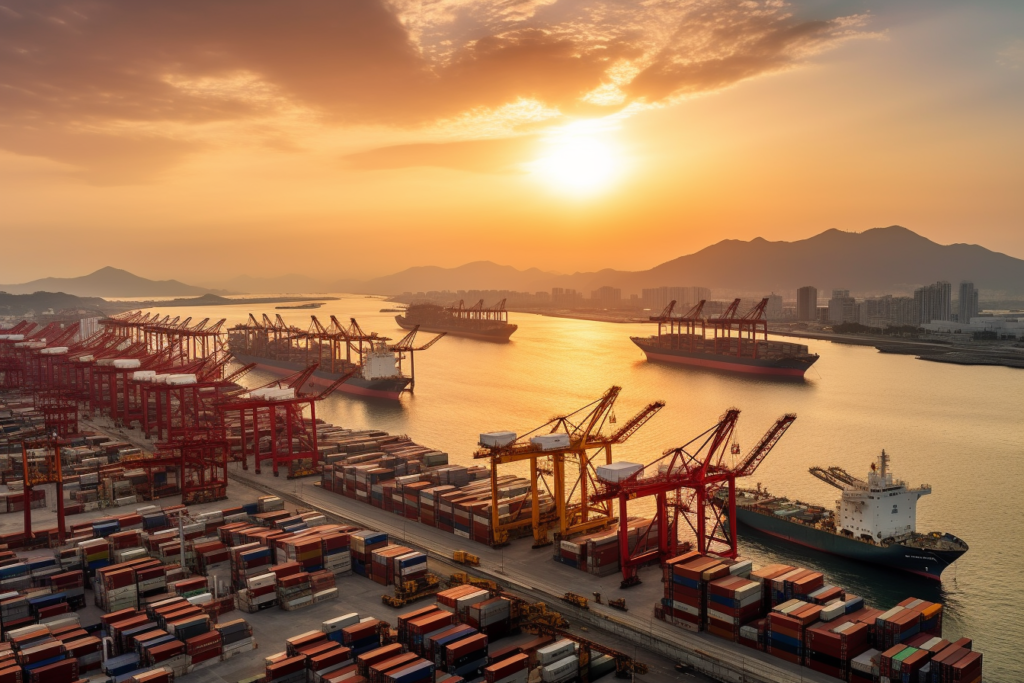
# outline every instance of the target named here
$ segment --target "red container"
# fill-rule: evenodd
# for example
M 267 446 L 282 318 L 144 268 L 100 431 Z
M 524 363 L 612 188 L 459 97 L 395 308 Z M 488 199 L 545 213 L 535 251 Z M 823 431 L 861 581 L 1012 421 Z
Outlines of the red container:
M 489 666 L 484 669 L 484 674 L 486 683 L 494 683 L 529 667 L 529 656 L 525 654 L 516 654 Z

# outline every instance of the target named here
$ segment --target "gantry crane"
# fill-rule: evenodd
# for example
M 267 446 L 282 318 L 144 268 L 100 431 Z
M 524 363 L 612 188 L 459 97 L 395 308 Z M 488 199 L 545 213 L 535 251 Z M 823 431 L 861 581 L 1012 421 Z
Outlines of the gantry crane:
M 535 548 L 550 544 L 548 525 L 557 521 L 560 538 L 607 526 L 615 517 L 608 503 L 593 504 L 588 493 L 596 485 L 594 463 L 603 451 L 605 464 L 612 463 L 612 446 L 623 443 L 665 405 L 662 401 L 652 402 L 610 436 L 601 435 L 605 422 L 614 422 L 613 406 L 622 389 L 613 385 L 601 398 L 567 415 L 556 417 L 505 446 L 479 449 L 473 458 L 491 460 L 491 512 L 492 544 L 497 545 L 507 543 L 511 529 L 532 527 Z M 532 514 L 530 520 L 517 520 L 504 525 L 500 522 L 499 505 L 498 465 L 528 461 L 530 467 Z M 541 460 L 549 460 L 554 489 L 548 488 L 555 504 L 553 512 L 543 517 L 540 502 L 540 471 L 545 468 Z M 530 437 L 565 433 L 567 445 L 545 450 L 545 445 Z M 579 476 L 570 486 L 566 484 L 566 461 L 578 467 Z
M 33 546 L 32 514 L 32 495 L 35 487 L 53 483 L 56 487 L 55 493 L 57 512 L 57 532 L 59 545 L 63 545 L 65 537 L 65 517 L 63 497 L 63 478 L 60 440 L 55 438 L 46 438 L 37 440 L 22 442 L 23 489 L 24 517 L 24 537 L 27 548 Z
M 409 390 L 415 389 L 415 368 L 414 355 L 416 351 L 423 351 L 428 349 L 448 333 L 443 331 L 425 344 L 419 347 L 415 347 L 415 341 L 420 325 L 416 325 L 409 333 L 395 344 L 388 347 L 390 351 L 397 353 L 399 374 L 401 374 L 402 366 L 402 362 L 405 353 L 409 353 L 410 365 L 410 380 Z
M 735 480 L 752 474 L 796 419 L 795 414 L 787 414 L 780 418 L 740 463 L 730 466 L 725 455 L 738 453 L 738 446 L 730 444 L 740 411 L 734 408 L 727 411 L 717 424 L 680 447 L 668 450 L 659 458 L 618 482 L 603 481 L 590 499 L 595 503 L 618 500 L 620 561 L 624 588 L 639 583 L 638 568 L 657 559 L 661 563 L 677 554 L 677 523 L 680 512 L 695 535 L 699 552 L 735 558 L 737 554 L 736 539 Z M 656 498 L 657 545 L 656 549 L 634 552 L 641 544 L 629 547 L 626 524 L 628 500 L 650 496 Z M 712 504 L 712 497 L 725 486 L 727 496 L 718 507 Z

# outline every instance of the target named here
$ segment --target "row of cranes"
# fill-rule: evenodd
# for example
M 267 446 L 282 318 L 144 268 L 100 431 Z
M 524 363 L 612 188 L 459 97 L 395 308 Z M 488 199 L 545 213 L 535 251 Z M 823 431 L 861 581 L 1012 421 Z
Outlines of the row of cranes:
M 123 456 L 122 465 L 145 472 L 151 485 L 157 472 L 176 470 L 183 503 L 192 504 L 226 497 L 228 460 L 239 460 L 248 469 L 250 456 L 258 472 L 268 459 L 276 476 L 280 466 L 298 463 L 306 470 L 314 470 L 318 460 L 315 406 L 355 374 L 352 368 L 324 390 L 308 393 L 304 391 L 317 363 L 291 375 L 248 389 L 238 382 L 256 367 L 254 362 L 229 371 L 233 358 L 227 349 L 223 319 L 213 324 L 136 312 L 101 319 L 97 333 L 82 338 L 78 322 L 62 328 L 58 322 L 41 327 L 25 320 L 0 331 L 0 388 L 31 397 L 35 407 L 44 415 L 44 425 L 22 441 L 23 486 L 28 501 L 34 488 L 56 484 L 59 543 L 65 534 L 62 451 L 79 432 L 79 415 L 108 418 L 116 426 L 138 425 L 153 444 L 152 452 Z M 25 537 L 32 544 L 31 505 L 25 505 Z
M 527 434 L 479 449 L 473 457 L 491 462 L 491 524 L 494 545 L 505 544 L 518 531 L 530 527 L 536 548 L 551 543 L 550 532 L 559 540 L 617 525 L 623 588 L 639 583 L 638 568 L 656 562 L 662 563 L 679 554 L 678 530 L 680 517 L 688 524 L 699 552 L 736 558 L 736 479 L 752 475 L 797 418 L 792 413 L 780 417 L 743 459 L 733 464 L 740 451 L 734 435 L 740 411 L 734 408 L 727 410 L 717 423 L 683 445 L 667 450 L 649 465 L 621 462 L 613 464 L 612 447 L 624 443 L 665 406 L 663 401 L 654 401 L 607 435 L 602 428 L 616 423 L 614 405 L 622 389 L 614 385 L 595 401 L 567 415 L 555 417 Z M 530 518 L 501 521 L 499 466 L 526 463 L 530 472 L 531 490 L 523 505 L 531 505 Z M 628 543 L 628 502 L 653 497 L 655 516 L 647 530 L 656 529 L 656 543 Z M 541 504 L 542 485 L 555 504 L 546 512 Z
M 427 350 L 447 333 L 438 334 L 423 345 L 415 345 L 420 326 L 415 327 L 399 341 L 391 344 L 392 339 L 373 332 L 365 332 L 354 317 L 345 325 L 332 314 L 328 325 L 324 324 L 314 314 L 307 329 L 287 324 L 278 313 L 273 320 L 265 313 L 261 319 L 250 313 L 246 322 L 236 325 L 229 330 L 229 348 L 237 354 L 268 357 L 299 363 L 307 367 L 314 364 L 331 373 L 347 372 L 357 366 L 362 367 L 368 353 L 391 353 L 396 355 L 398 371 L 401 375 L 403 361 L 409 357 L 410 389 L 415 387 L 415 352 Z

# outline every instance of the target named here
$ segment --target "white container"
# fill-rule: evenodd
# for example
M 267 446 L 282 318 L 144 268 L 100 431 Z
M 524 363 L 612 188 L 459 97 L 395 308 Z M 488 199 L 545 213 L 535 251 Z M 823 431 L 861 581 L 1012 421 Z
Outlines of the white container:
M 513 432 L 503 431 L 498 432 L 484 433 L 480 434 L 479 444 L 484 447 L 491 448 L 503 447 L 511 444 L 516 440 L 517 434 Z
M 530 443 L 544 451 L 548 451 L 568 448 L 570 444 L 569 434 L 550 434 L 534 436 L 530 439 Z
M 114 359 L 112 364 L 115 368 L 122 369 L 131 369 L 138 368 L 142 365 L 139 359 Z
M 68 347 L 49 347 L 41 350 L 40 353 L 44 355 L 62 355 L 68 352 Z
M 542 648 L 538 649 L 536 653 L 538 664 L 543 666 L 553 663 L 575 654 L 575 643 L 567 639 L 563 639 Z
M 579 663 L 575 654 L 567 657 L 545 666 L 541 670 L 541 678 L 544 683 L 559 683 L 574 677 L 578 674 Z
M 322 622 L 322 632 L 329 633 L 336 631 L 359 622 L 359 618 L 357 613 L 351 613 Z
M 600 466 L 597 467 L 597 477 L 604 481 L 616 483 L 627 479 L 636 473 L 643 469 L 643 464 L 622 461 Z

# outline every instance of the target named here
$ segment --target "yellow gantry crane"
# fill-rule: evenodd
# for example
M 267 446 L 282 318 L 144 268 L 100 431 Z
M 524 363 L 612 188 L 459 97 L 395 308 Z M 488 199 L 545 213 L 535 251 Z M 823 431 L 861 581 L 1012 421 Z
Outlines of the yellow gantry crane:
M 511 531 L 531 526 L 534 538 L 534 548 L 550 544 L 549 532 L 557 520 L 560 539 L 608 526 L 614 519 L 613 507 L 605 503 L 592 503 L 589 499 L 597 464 L 612 464 L 612 446 L 623 443 L 665 405 L 663 401 L 652 402 L 609 436 L 600 433 L 606 423 L 615 424 L 613 407 L 622 387 L 612 386 L 599 399 L 567 415 L 556 417 L 532 431 L 505 445 L 481 448 L 474 455 L 474 459 L 489 459 L 491 467 L 491 524 L 493 545 L 501 545 L 507 542 Z M 499 504 L 498 465 L 528 462 L 530 469 L 532 514 L 530 518 L 502 523 Z M 541 510 L 540 485 L 542 472 L 551 474 L 554 488 L 548 487 L 555 507 L 547 512 Z M 567 479 L 567 465 L 578 473 L 574 482 Z

